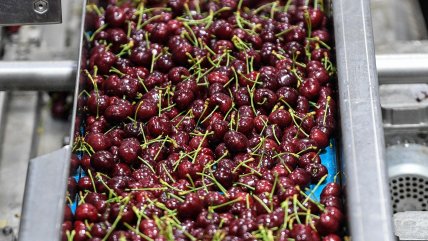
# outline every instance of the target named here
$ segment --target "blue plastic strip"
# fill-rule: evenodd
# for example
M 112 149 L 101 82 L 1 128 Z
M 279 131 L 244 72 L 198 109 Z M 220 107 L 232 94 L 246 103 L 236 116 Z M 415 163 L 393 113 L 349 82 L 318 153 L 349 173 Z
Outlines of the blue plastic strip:
M 330 139 L 330 145 L 323 150 L 320 155 L 321 161 L 322 164 L 327 168 L 328 172 L 328 173 L 327 177 L 325 181 L 319 185 L 317 189 L 313 191 L 313 193 L 310 197 L 315 201 L 320 201 L 320 195 L 322 191 L 327 184 L 335 181 L 335 177 L 339 170 L 336 155 L 336 144 L 334 139 Z M 311 184 L 309 188 L 311 189 L 305 193 L 309 195 L 316 186 L 316 184 Z

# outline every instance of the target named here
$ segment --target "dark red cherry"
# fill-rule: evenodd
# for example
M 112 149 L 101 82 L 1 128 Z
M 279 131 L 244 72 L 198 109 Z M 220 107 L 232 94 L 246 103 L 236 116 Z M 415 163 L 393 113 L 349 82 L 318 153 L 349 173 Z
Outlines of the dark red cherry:
M 129 139 L 124 139 L 119 147 L 119 156 L 123 162 L 130 164 L 136 161 L 137 161 L 138 157 L 141 153 L 141 150 L 140 143 L 137 139 L 133 138 L 127 138 Z
M 225 135 L 223 139 L 229 151 L 234 152 L 238 152 L 245 151 L 248 146 L 248 141 L 247 137 L 243 134 L 239 132 L 233 131 L 228 131 Z
M 164 118 L 156 116 L 153 116 L 149 121 L 147 126 L 150 134 L 156 137 L 160 135 L 166 135 L 170 134 L 172 130 L 172 126 L 170 121 Z
M 89 133 L 85 138 L 85 140 L 92 148 L 95 151 L 107 150 L 112 144 L 108 136 L 102 133 Z
M 114 27 L 121 27 L 121 26 L 125 21 L 126 20 L 125 15 L 122 9 L 119 7 L 112 5 L 111 5 L 106 9 L 105 14 L 105 19 L 109 26 Z
M 271 124 L 275 124 L 279 126 L 280 128 L 284 128 L 288 126 L 291 122 L 292 121 L 290 113 L 288 111 L 281 109 L 280 109 L 273 112 L 269 115 L 269 121 Z
M 226 94 L 222 93 L 215 93 L 210 99 L 210 103 L 213 105 L 218 106 L 219 110 L 224 114 L 225 114 L 229 111 L 232 106 L 232 102 L 233 102 L 230 96 Z
M 254 100 L 255 104 L 259 105 L 268 110 L 270 110 L 276 103 L 278 99 L 277 95 L 272 90 L 266 89 L 257 89 L 254 94 Z
M 168 74 L 168 78 L 173 84 L 177 84 L 182 81 L 187 77 L 191 74 L 190 73 L 188 69 L 184 67 L 175 67 L 171 69 Z
M 296 168 L 295 170 L 290 173 L 289 177 L 291 180 L 302 188 L 307 186 L 310 183 L 311 179 L 311 175 L 304 169 L 300 168 Z
M 90 222 L 96 222 L 98 218 L 98 212 L 96 208 L 91 204 L 87 203 L 84 203 L 76 207 L 76 209 L 75 216 L 76 220 L 80 220 L 82 221 L 87 220 Z
M 321 198 L 324 198 L 328 196 L 333 196 L 340 197 L 341 193 L 341 189 L 340 184 L 334 182 L 332 183 L 328 183 L 324 188 L 321 193 Z
M 339 238 L 341 237 L 335 234 L 330 234 L 328 235 L 323 237 L 322 240 L 323 241 L 340 241 L 343 239 Z
M 91 165 L 95 170 L 104 172 L 108 172 L 112 169 L 114 165 L 114 161 L 113 156 L 110 152 L 103 150 L 97 152 L 91 156 L 90 161 Z
M 326 167 L 320 163 L 316 163 L 315 162 L 308 164 L 305 168 L 305 170 L 309 173 L 310 173 L 312 181 L 314 182 L 318 182 L 320 179 L 328 174 L 328 171 Z

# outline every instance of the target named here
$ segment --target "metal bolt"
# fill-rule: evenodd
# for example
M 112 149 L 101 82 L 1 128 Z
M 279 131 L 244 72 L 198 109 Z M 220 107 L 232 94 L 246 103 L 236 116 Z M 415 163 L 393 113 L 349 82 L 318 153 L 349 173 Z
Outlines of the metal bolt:
M 8 226 L 7 226 L 3 228 L 2 233 L 6 236 L 8 236 L 12 234 L 13 232 L 13 228 L 12 228 Z
M 43 14 L 47 12 L 48 10 L 49 5 L 47 1 L 45 0 L 36 0 L 34 3 L 34 4 L 33 8 L 35 12 L 39 14 Z

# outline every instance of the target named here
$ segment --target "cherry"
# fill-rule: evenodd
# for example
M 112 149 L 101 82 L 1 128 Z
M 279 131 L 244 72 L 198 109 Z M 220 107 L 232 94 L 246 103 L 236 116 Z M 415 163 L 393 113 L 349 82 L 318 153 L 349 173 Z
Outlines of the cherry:
M 200 213 L 202 211 L 203 207 L 203 202 L 196 194 L 192 193 L 191 193 L 186 196 L 186 197 L 185 201 L 181 204 L 177 210 L 179 215 L 184 218 L 189 218 L 194 217 Z
M 88 176 L 83 176 L 85 177 L 81 177 L 78 182 L 77 185 L 78 186 L 80 190 L 87 190 L 94 191 L 91 178 Z
M 212 84 L 214 83 L 218 83 L 224 85 L 229 81 L 229 77 L 223 73 L 222 73 L 218 71 L 214 71 L 210 73 L 209 73 L 207 77 L 208 81 Z
M 105 111 L 104 115 L 107 120 L 114 123 L 123 121 L 128 117 L 132 115 L 132 106 L 128 101 L 124 100 L 120 100 L 115 103 L 113 100 L 113 102 Z
M 310 100 L 312 100 L 317 97 L 321 87 L 320 84 L 317 79 L 312 78 L 308 78 L 303 81 L 299 88 L 299 93 L 303 96 Z
M 340 226 L 340 222 L 334 216 L 329 213 L 322 213 L 320 216 L 319 224 L 321 228 L 321 232 L 328 234 L 331 233 L 336 233 L 338 230 Z
M 257 89 L 254 94 L 254 102 L 258 105 L 259 105 L 268 110 L 270 110 L 276 103 L 278 99 L 277 95 L 272 90 L 266 89 Z
M 90 233 L 93 237 L 98 238 L 103 238 L 107 233 L 109 228 L 111 228 L 108 222 L 98 222 L 93 225 L 90 231 Z
M 273 186 L 269 181 L 265 180 L 260 180 L 258 183 L 257 181 L 255 193 L 257 194 L 266 193 L 264 192 L 270 193 L 272 190 Z
M 219 110 L 224 114 L 225 114 L 229 111 L 232 106 L 232 99 L 227 95 L 223 93 L 215 93 L 210 99 L 210 103 L 219 107 Z
M 325 130 L 323 132 L 322 127 L 313 127 L 310 133 L 310 138 L 315 141 L 316 144 L 319 149 L 324 148 L 328 146 L 329 145 L 328 132 L 327 134 Z
M 156 23 L 153 25 L 153 29 L 150 32 L 150 40 L 157 43 L 163 43 L 167 40 L 170 33 L 169 34 L 169 30 L 167 24 L 165 23 L 159 22 L 161 23 Z
M 70 221 L 65 221 L 62 223 L 61 232 L 61 240 L 63 241 L 67 241 L 67 232 L 71 232 L 73 228 L 72 226 L 73 226 L 72 222 Z
M 330 234 L 328 235 L 323 237 L 322 240 L 323 241 L 340 241 L 342 240 L 338 235 L 334 234 Z
M 168 76 L 168 80 L 172 82 L 172 84 L 177 84 L 183 80 L 185 78 L 191 75 L 188 69 L 184 67 L 174 67 L 169 71 Z
M 281 109 L 280 109 L 273 112 L 269 115 L 269 122 L 278 126 L 281 128 L 286 128 L 291 122 L 292 121 L 290 113 L 288 111 Z
M 245 150 L 248 146 L 248 141 L 247 137 L 243 134 L 239 132 L 233 131 L 228 131 L 225 135 L 223 139 L 229 151 L 234 152 L 240 152 Z
M 129 139 L 124 139 L 121 143 L 118 154 L 122 161 L 126 163 L 130 164 L 138 160 L 138 157 L 141 153 L 141 149 L 140 144 L 138 140 L 134 138 L 127 138 Z
M 156 116 L 155 116 L 151 118 L 148 123 L 148 129 L 151 135 L 153 136 L 166 135 L 170 134 L 172 130 L 172 126 L 170 121 L 164 118 Z
M 277 78 L 278 72 L 278 71 L 275 67 L 269 66 L 264 66 L 259 70 L 260 74 L 260 81 L 263 82 L 262 87 L 262 88 L 266 88 L 272 90 L 272 91 L 276 91 L 278 89 L 279 85 Z
M 144 80 L 144 84 L 148 89 L 152 89 L 156 86 L 160 86 L 161 85 L 167 81 L 167 77 L 162 73 L 158 71 L 153 71 L 155 72 L 150 73 L 148 77 Z
M 86 234 L 87 230 L 87 228 L 84 222 L 82 221 L 75 221 L 74 223 L 74 227 L 75 235 L 73 241 L 86 241 L 88 238 Z
M 88 99 L 87 104 L 89 110 L 92 114 L 96 115 L 97 113 L 99 114 L 103 114 L 105 110 L 108 106 L 108 96 L 104 95 L 100 95 L 96 93 L 91 93 L 91 94 Z
M 300 168 L 297 168 L 291 172 L 289 176 L 292 182 L 296 183 L 298 185 L 303 188 L 304 187 L 306 187 L 310 182 L 311 178 L 311 174 L 309 173 L 304 169 Z
M 248 232 L 249 232 L 253 231 L 257 229 L 257 225 L 255 221 L 256 220 L 248 219 L 234 219 L 229 226 L 229 233 L 233 235 L 237 235 L 241 236 Z
M 155 68 L 164 73 L 168 73 L 170 69 L 172 69 L 174 66 L 173 59 L 172 61 L 172 56 L 169 54 L 162 54 L 157 60 L 155 64 Z
M 323 189 L 320 196 L 322 198 L 324 198 L 328 196 L 333 196 L 340 197 L 341 193 L 341 189 L 340 184 L 334 182 L 332 183 L 328 183 Z
M 107 150 L 112 144 L 110 140 L 105 134 L 99 133 L 90 133 L 85 137 L 85 141 L 91 146 L 94 151 Z
M 130 204 L 122 206 L 122 204 L 117 203 L 113 203 L 110 207 L 109 221 L 112 223 L 115 221 L 119 214 L 120 212 L 122 215 L 120 221 L 122 223 L 133 223 L 133 220 L 136 219 L 136 216 Z
M 229 23 L 222 19 L 221 19 L 217 21 L 216 21 L 211 25 L 211 29 L 210 30 L 214 36 L 215 35 L 218 39 L 222 39 L 227 40 L 231 39 L 233 31 L 233 28 Z
M 318 181 L 323 177 L 328 174 L 328 171 L 326 167 L 320 163 L 313 163 L 315 162 L 308 164 L 305 168 L 305 169 L 311 176 L 313 182 L 317 182 Z
M 295 224 L 292 229 L 290 233 L 290 236 L 296 240 L 303 241 L 319 241 L 321 240 L 317 232 L 313 230 L 312 229 L 309 225 L 299 224 Z
M 185 0 L 168 0 L 168 5 L 177 16 L 181 15 L 184 9 L 184 7 L 187 1 Z
M 106 9 L 105 14 L 105 19 L 107 23 L 113 27 L 120 27 L 125 21 L 125 15 L 122 9 L 116 6 L 111 5 Z
M 237 106 L 242 106 L 246 105 L 246 106 L 250 105 L 250 96 L 247 88 L 245 87 L 240 87 L 235 91 L 234 96 L 234 100 Z
M 99 71 L 99 73 L 106 74 L 108 74 L 111 68 L 115 63 L 117 59 L 117 56 L 111 52 L 107 50 L 104 51 L 94 55 L 92 67 L 95 66 L 97 66 Z
M 91 156 L 90 161 L 91 165 L 95 170 L 104 172 L 108 172 L 114 167 L 114 163 L 113 156 L 110 152 L 103 150 L 97 152 Z
M 318 154 L 319 153 L 313 152 L 307 152 L 299 157 L 298 165 L 303 168 L 306 168 L 309 164 L 314 163 L 321 163 L 321 159 Z
M 234 181 L 236 180 L 237 176 L 235 173 L 233 173 L 231 169 L 219 167 L 219 169 L 218 167 L 214 173 L 214 176 L 216 179 L 223 187 L 228 188 L 232 186 Z
M 84 203 L 76 207 L 76 209 L 75 216 L 76 220 L 80 220 L 82 221 L 87 220 L 90 222 L 96 222 L 98 218 L 98 213 L 96 208 L 91 204 L 87 203 Z
M 118 52 L 121 48 L 121 45 L 123 45 L 127 43 L 128 41 L 125 31 L 120 28 L 111 28 L 107 30 L 106 29 L 107 38 L 110 43 L 112 43 L 114 52 Z M 122 59 L 118 58 L 117 61 L 121 60 Z
M 128 165 L 123 163 L 116 163 L 112 171 L 112 176 L 130 176 L 132 172 Z
M 333 196 L 325 196 L 319 201 L 327 207 L 334 207 L 340 210 L 342 210 L 342 203 L 339 197 Z

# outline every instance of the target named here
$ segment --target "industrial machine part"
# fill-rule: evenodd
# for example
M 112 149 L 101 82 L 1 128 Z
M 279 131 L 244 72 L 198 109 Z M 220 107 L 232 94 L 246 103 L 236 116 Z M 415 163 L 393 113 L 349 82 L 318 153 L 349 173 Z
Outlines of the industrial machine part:
M 61 0 L 2 0 L 0 3 L 0 25 L 13 25 L 36 24 L 46 24 L 59 23 L 62 21 L 61 16 Z
M 406 144 L 404 145 L 397 145 L 391 146 L 386 149 L 386 157 L 388 161 L 388 168 L 390 179 L 390 186 L 392 197 L 393 212 L 416 211 L 428 211 L 428 147 L 423 145 L 415 144 Z
M 381 117 L 381 112 L 379 106 L 377 79 L 369 10 L 370 6 L 368 0 L 360 0 L 358 1 L 333 1 L 334 24 L 337 48 L 338 75 L 340 92 L 341 127 L 342 131 L 340 139 L 340 153 L 345 179 L 350 232 L 353 240 L 360 241 L 380 240 L 393 241 L 389 191 L 387 187 L 387 179 L 383 149 L 384 144 Z M 43 232 L 43 227 L 39 227 L 31 221 L 34 216 L 33 209 L 29 208 L 32 204 L 31 195 L 26 194 L 24 202 L 25 206 L 21 225 L 20 240 L 24 241 L 33 240 L 34 234 Z M 58 220 L 62 212 L 61 211 L 44 216 L 53 220 Z M 42 207 L 51 208 L 50 203 L 40 202 L 37 210 Z M 58 237 L 53 232 L 43 240 L 53 240 Z M 65 193 L 65 186 L 56 186 L 57 193 Z M 29 172 L 34 176 L 40 175 L 31 165 Z M 63 173 L 58 173 L 59 177 L 65 180 L 67 175 Z M 26 193 L 32 193 L 31 186 L 27 188 Z M 370 170 L 370 172 L 362 172 L 361 169 Z M 358 49 L 364 51 L 354 51 Z
M 401 241 L 421 241 L 428 240 L 428 228 L 427 230 L 428 222 L 428 212 L 412 211 L 407 212 L 403 212 L 394 214 L 395 234 Z
M 341 119 L 341 144 L 343 169 L 347 194 L 347 203 L 350 232 L 353 240 L 393 240 L 389 194 L 387 187 L 383 148 L 384 140 L 378 91 L 378 84 L 376 70 L 370 12 L 370 1 L 362 0 L 358 1 L 333 1 L 334 24 L 336 40 L 336 50 L 338 69 L 339 95 Z M 369 172 L 361 171 L 362 170 L 369 170 Z

